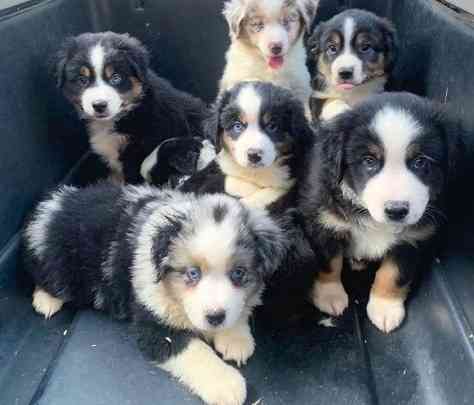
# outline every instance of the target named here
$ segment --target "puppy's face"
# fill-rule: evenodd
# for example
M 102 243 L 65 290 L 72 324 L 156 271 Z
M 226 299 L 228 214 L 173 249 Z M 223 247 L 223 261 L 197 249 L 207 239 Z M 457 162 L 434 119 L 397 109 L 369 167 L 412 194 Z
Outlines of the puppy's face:
M 336 135 L 332 142 L 341 142 L 343 146 L 333 146 L 339 149 L 340 173 L 333 175 L 342 179 L 341 187 L 343 195 L 368 211 L 373 219 L 380 223 L 402 226 L 417 224 L 423 217 L 436 215 L 437 199 L 445 186 L 450 159 L 456 159 L 451 154 L 450 144 L 458 134 L 446 134 L 445 125 L 440 119 L 436 109 L 426 101 L 414 96 L 405 94 L 379 96 L 370 103 L 363 105 L 358 109 L 338 117 L 335 127 L 339 127 L 342 139 Z
M 259 82 L 247 82 L 238 85 L 223 94 L 218 103 L 215 115 L 211 120 L 212 125 L 208 125 L 207 132 L 217 146 L 217 151 L 223 146 L 240 166 L 252 168 L 265 168 L 282 161 L 293 152 L 302 137 L 306 136 L 309 130 L 304 118 L 304 113 L 302 105 L 294 99 L 289 91 L 267 83 Z
M 58 84 L 67 98 L 73 103 L 82 118 L 98 120 L 112 120 L 125 114 L 137 105 L 143 95 L 146 72 L 148 64 L 148 56 L 146 51 L 138 41 L 126 35 L 121 35 L 113 33 L 100 33 L 98 34 L 84 34 L 66 41 L 58 55 L 58 60 L 56 65 Z
M 243 316 L 247 316 L 253 307 L 259 303 L 264 278 L 276 269 L 280 255 L 276 249 L 281 249 L 283 237 L 279 228 L 262 212 L 251 212 L 244 208 L 236 201 L 226 197 L 213 196 L 203 198 L 182 221 L 182 227 L 169 243 L 167 256 L 161 261 L 166 267 L 166 273 L 162 282 L 172 299 L 180 305 L 192 325 L 200 331 L 212 331 L 231 327 Z
M 237 38 L 250 44 L 258 49 L 270 68 L 278 69 L 284 64 L 286 56 L 293 45 L 300 36 L 305 26 L 309 27 L 316 11 L 317 2 L 306 0 L 232 0 L 227 2 L 224 11 L 230 26 L 233 38 Z
M 334 17 L 330 20 L 320 25 L 308 41 L 310 65 L 315 65 L 320 74 L 324 76 L 327 85 L 339 91 L 349 91 L 359 85 L 369 81 L 374 78 L 386 75 L 392 70 L 396 49 L 395 31 L 389 22 L 371 13 L 360 10 L 349 10 Z

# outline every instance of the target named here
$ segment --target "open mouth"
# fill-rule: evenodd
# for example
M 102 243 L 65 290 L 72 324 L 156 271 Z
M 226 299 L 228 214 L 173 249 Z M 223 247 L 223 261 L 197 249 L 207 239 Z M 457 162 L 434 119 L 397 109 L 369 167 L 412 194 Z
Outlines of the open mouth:
M 284 57 L 282 56 L 271 56 L 268 61 L 268 65 L 273 69 L 278 69 L 283 65 L 284 61 Z

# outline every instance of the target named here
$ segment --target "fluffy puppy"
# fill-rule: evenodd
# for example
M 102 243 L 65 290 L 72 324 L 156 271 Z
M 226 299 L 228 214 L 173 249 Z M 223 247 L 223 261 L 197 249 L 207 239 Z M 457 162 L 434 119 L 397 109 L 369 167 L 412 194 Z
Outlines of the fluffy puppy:
M 348 305 L 348 297 L 341 282 L 341 274 L 344 257 L 354 262 L 375 262 L 378 266 L 367 308 L 368 317 L 376 327 L 387 333 L 398 327 L 405 317 L 405 303 L 410 285 L 417 277 L 423 265 L 430 262 L 430 241 L 445 216 L 445 199 L 461 145 L 457 126 L 432 102 L 407 93 L 384 93 L 368 100 L 322 125 L 319 140 L 314 149 L 310 169 L 302 189 L 300 207 L 304 217 L 306 230 L 318 260 L 319 273 L 313 287 L 313 302 L 322 311 L 335 315 L 341 314 Z
M 319 0 L 230 0 L 225 3 L 223 13 L 227 20 L 230 30 L 231 44 L 226 54 L 226 64 L 220 86 L 220 92 L 229 89 L 237 83 L 244 80 L 258 80 L 267 81 L 291 89 L 306 107 L 311 92 L 310 83 L 310 77 L 305 63 L 306 59 L 306 53 L 303 43 L 303 34 L 305 30 L 309 30 L 316 13 Z
M 277 267 L 286 249 L 284 236 L 280 227 L 261 210 L 244 208 L 236 199 L 221 195 L 196 197 L 175 191 L 162 191 L 145 186 L 119 186 L 111 184 L 98 184 L 81 190 L 73 187 L 63 187 L 49 194 L 36 208 L 26 226 L 23 236 L 27 269 L 33 277 L 36 286 L 33 296 L 33 307 L 48 319 L 67 302 L 77 306 L 91 306 L 120 319 L 132 319 L 140 348 L 149 359 L 178 379 L 207 403 L 222 405 L 242 404 L 246 396 L 246 384 L 240 373 L 218 357 L 209 344 L 226 359 L 243 365 L 252 354 L 255 345 L 248 322 L 252 309 L 259 304 L 264 281 Z
M 391 22 L 370 12 L 357 9 L 349 9 L 318 25 L 314 32 L 307 42 L 308 52 L 308 65 L 312 78 L 311 84 L 314 91 L 310 100 L 311 111 L 313 119 L 329 119 L 374 94 L 382 92 L 396 61 L 398 42 L 395 29 Z
M 223 93 L 214 106 L 214 114 L 204 122 L 206 136 L 213 140 L 217 153 L 217 158 L 203 170 L 195 174 L 182 185 L 181 190 L 199 193 L 215 193 L 224 192 L 239 199 L 247 205 L 270 209 L 273 204 L 281 209 L 289 206 L 298 178 L 304 170 L 305 161 L 304 157 L 312 142 L 313 133 L 304 115 L 303 105 L 288 90 L 263 82 L 242 82 Z
M 56 57 L 55 67 L 58 86 L 76 109 L 80 118 L 86 121 L 92 150 L 100 156 L 108 165 L 114 178 L 131 183 L 138 183 L 144 181 L 139 172 L 141 163 L 163 140 L 173 137 L 184 137 L 201 136 L 201 121 L 208 110 L 206 105 L 200 100 L 176 89 L 167 81 L 157 76 L 149 67 L 149 54 L 140 42 L 127 34 L 118 34 L 111 32 L 89 33 L 66 39 Z

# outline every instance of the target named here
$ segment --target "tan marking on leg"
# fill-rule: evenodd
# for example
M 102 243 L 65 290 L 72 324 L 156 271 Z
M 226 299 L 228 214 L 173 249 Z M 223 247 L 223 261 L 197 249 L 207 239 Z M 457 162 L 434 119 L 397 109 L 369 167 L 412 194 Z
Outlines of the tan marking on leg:
M 245 380 L 238 370 L 221 360 L 208 344 L 199 339 L 195 338 L 189 342 L 188 346 L 180 353 L 159 366 L 160 367 L 178 379 L 194 393 L 200 397 L 205 403 L 213 405 L 242 405 L 245 401 L 247 393 Z
M 33 300 L 32 304 L 37 313 L 43 314 L 46 319 L 52 318 L 51 317 L 60 310 L 64 302 L 64 301 L 58 298 L 54 297 L 42 289 L 36 286 L 33 296 Z
M 401 287 L 397 284 L 400 276 L 398 265 L 390 258 L 385 258 L 380 267 L 377 271 L 375 279 L 371 289 L 369 301 L 367 307 L 367 311 L 369 318 L 376 327 L 385 333 L 389 333 L 398 327 L 404 319 L 405 315 L 404 300 L 405 302 L 408 292 L 408 286 Z
M 341 315 L 347 307 L 349 302 L 348 296 L 344 289 L 341 281 L 341 277 L 343 262 L 343 257 L 341 253 L 330 260 L 328 272 L 320 271 L 312 287 L 312 300 L 314 305 L 320 310 L 331 315 Z

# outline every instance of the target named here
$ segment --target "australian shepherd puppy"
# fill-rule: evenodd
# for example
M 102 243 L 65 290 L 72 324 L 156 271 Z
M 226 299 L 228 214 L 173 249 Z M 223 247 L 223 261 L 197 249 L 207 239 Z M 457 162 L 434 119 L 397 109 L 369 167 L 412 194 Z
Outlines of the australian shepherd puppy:
M 288 90 L 263 82 L 242 82 L 223 92 L 214 106 L 214 114 L 204 122 L 206 136 L 214 142 L 217 153 L 216 159 L 203 170 L 195 174 L 183 184 L 181 190 L 199 193 L 218 193 L 223 192 L 240 199 L 245 205 L 265 208 L 269 208 L 273 205 L 283 208 L 289 204 L 289 199 L 293 196 L 297 180 L 304 171 L 305 157 L 313 139 L 313 133 L 305 117 L 302 103 Z
M 114 178 L 128 183 L 138 183 L 143 181 L 140 172 L 141 163 L 161 142 L 168 138 L 201 136 L 201 122 L 207 110 L 206 105 L 200 100 L 176 89 L 167 81 L 157 76 L 149 67 L 149 54 L 140 42 L 127 34 L 118 34 L 111 32 L 87 33 L 66 40 L 56 58 L 56 68 L 57 84 L 67 98 L 75 107 L 81 119 L 86 121 L 92 150 L 106 162 Z
M 220 92 L 227 90 L 239 82 L 245 80 L 258 80 L 267 81 L 291 89 L 300 101 L 307 105 L 311 93 L 310 78 L 306 65 L 306 52 L 303 43 L 303 34 L 305 30 L 309 31 L 320 0 L 228 0 L 225 4 L 223 13 L 227 20 L 230 30 L 231 44 L 226 54 L 226 64 L 220 86 Z
M 244 208 L 236 199 L 222 195 L 195 196 L 175 191 L 162 191 L 145 186 L 122 186 L 106 183 L 82 189 L 64 186 L 49 194 L 35 209 L 23 233 L 27 269 L 33 277 L 36 286 L 33 296 L 33 305 L 37 312 L 49 319 L 67 302 L 79 307 L 89 306 L 108 313 L 117 318 L 133 320 L 139 346 L 146 357 L 178 379 L 208 404 L 223 405 L 243 404 L 246 397 L 246 381 L 235 368 L 225 363 L 214 351 L 211 346 L 226 359 L 242 365 L 253 354 L 255 345 L 248 322 L 252 309 L 259 304 L 265 278 L 277 268 L 286 248 L 285 238 L 280 227 L 261 210 Z
M 314 91 L 310 100 L 311 111 L 313 119 L 328 119 L 364 100 L 373 94 L 382 92 L 395 63 L 397 52 L 397 39 L 396 32 L 391 22 L 370 12 L 357 9 L 349 9 L 318 25 L 308 40 L 308 65 L 312 78 L 311 84 Z
M 301 208 L 307 233 L 315 251 L 320 271 L 313 287 L 313 302 L 319 309 L 333 315 L 340 315 L 348 305 L 348 297 L 340 279 L 344 258 L 357 269 L 362 269 L 366 263 L 372 262 L 378 266 L 367 306 L 368 317 L 376 327 L 387 333 L 398 327 L 405 317 L 405 303 L 410 285 L 416 280 L 422 268 L 430 263 L 430 242 L 445 217 L 445 198 L 461 148 L 459 128 L 440 108 L 429 101 L 407 93 L 386 93 L 372 97 L 354 108 L 341 114 L 321 126 L 320 137 L 315 146 L 310 169 L 301 193 Z

